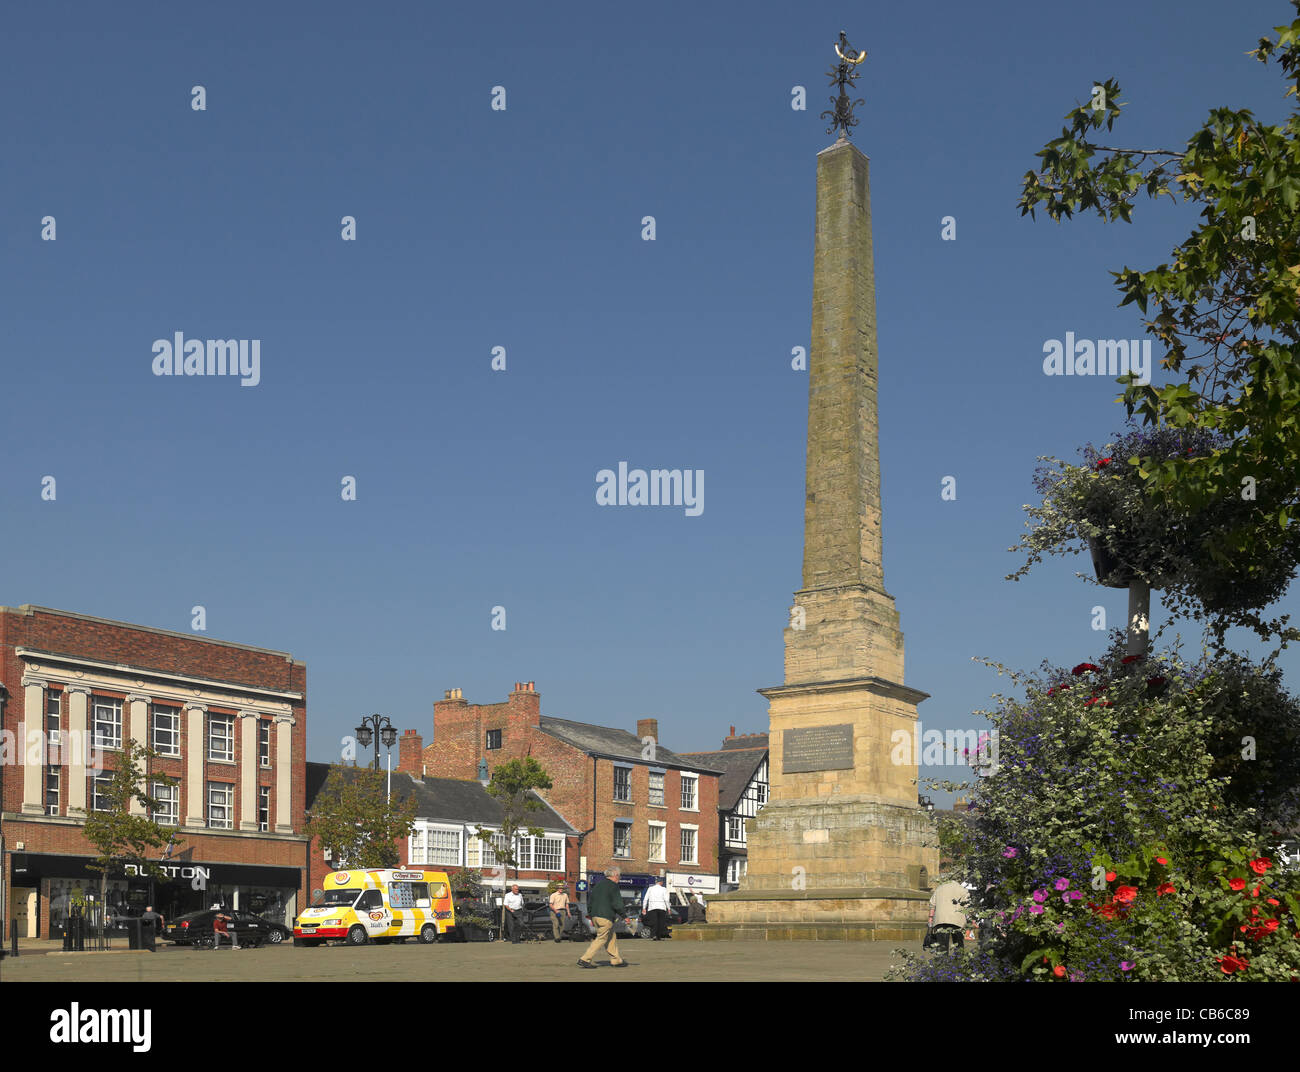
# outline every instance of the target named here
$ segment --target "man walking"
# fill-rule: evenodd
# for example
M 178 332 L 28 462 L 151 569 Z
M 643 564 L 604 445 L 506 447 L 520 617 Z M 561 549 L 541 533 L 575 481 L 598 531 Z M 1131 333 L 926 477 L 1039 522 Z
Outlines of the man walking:
M 511 892 L 505 895 L 504 904 L 506 915 L 507 933 L 510 937 L 512 944 L 518 944 L 521 939 L 523 899 L 517 884 L 511 886 Z
M 670 904 L 669 894 L 664 885 L 662 877 L 658 877 L 653 885 L 646 889 L 643 901 L 643 910 L 647 918 L 647 925 L 651 929 L 654 942 L 667 937 L 667 921 Z
M 607 948 L 613 967 L 627 966 L 627 962 L 620 957 L 614 928 L 617 920 L 625 916 L 626 911 L 618 884 L 622 874 L 618 867 L 609 867 L 604 872 L 605 880 L 596 884 L 591 892 L 588 903 L 588 912 L 597 931 L 596 936 L 582 957 L 577 961 L 579 967 L 593 969 L 597 966 L 592 959 L 599 951 Z
M 568 922 L 569 897 L 566 886 L 562 885 L 549 896 L 549 905 L 552 916 L 552 925 L 554 941 L 558 943 L 562 941 L 562 936 Z

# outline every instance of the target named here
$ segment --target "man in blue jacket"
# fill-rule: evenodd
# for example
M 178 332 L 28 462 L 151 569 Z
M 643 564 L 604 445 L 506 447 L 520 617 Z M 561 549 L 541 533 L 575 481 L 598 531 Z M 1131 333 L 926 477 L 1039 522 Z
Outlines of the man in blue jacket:
M 592 958 L 603 949 L 607 949 L 612 965 L 616 967 L 627 966 L 627 962 L 620 957 L 614 928 L 616 921 L 626 915 L 626 909 L 618 886 L 622 871 L 612 866 L 604 870 L 605 881 L 598 882 L 592 889 L 588 901 L 588 914 L 597 931 L 596 936 L 578 963 L 581 968 L 595 968 Z

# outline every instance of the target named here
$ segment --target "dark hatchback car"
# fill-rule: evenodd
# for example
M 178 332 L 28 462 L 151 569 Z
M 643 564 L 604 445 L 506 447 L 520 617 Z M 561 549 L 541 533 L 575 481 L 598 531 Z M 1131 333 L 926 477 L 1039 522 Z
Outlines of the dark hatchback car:
M 233 918 L 226 926 L 236 935 L 240 946 L 254 947 L 263 944 L 279 944 L 287 938 L 292 938 L 292 929 L 247 912 L 236 910 L 225 910 L 225 914 Z M 210 909 L 187 914 L 167 922 L 161 937 L 178 945 L 188 945 L 201 949 L 211 949 L 213 944 L 213 922 L 217 914 L 216 910 Z

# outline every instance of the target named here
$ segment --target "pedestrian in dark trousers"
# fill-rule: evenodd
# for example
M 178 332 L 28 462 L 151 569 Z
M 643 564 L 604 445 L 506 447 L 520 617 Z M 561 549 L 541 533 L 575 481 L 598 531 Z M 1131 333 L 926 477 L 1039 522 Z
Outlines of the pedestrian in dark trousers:
M 647 919 L 647 924 L 651 929 L 654 942 L 668 937 L 667 930 L 667 922 L 670 905 L 669 895 L 663 883 L 663 879 L 660 877 L 646 890 L 643 901 L 643 909 Z
M 523 899 L 517 884 L 511 886 L 511 892 L 505 896 L 504 901 L 506 912 L 506 925 L 507 935 L 513 944 L 519 944 L 523 927 L 522 921 Z
M 609 867 L 604 871 L 605 881 L 598 882 L 591 890 L 588 901 L 588 913 L 598 933 L 582 957 L 577 962 L 580 968 L 595 968 L 592 958 L 603 949 L 607 949 L 613 967 L 627 966 L 627 962 L 620 956 L 615 931 L 616 921 L 626 916 L 626 910 L 618 884 L 622 872 L 616 867 Z
M 144 928 L 142 936 L 145 948 L 151 951 L 156 951 L 154 943 L 156 937 L 160 937 L 165 920 L 161 914 L 155 912 L 152 905 L 148 905 L 141 916 L 142 924 Z

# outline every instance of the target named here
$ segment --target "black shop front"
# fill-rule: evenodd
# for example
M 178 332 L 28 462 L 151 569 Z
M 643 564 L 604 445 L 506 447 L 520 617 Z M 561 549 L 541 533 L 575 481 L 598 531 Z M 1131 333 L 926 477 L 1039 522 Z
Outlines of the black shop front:
M 138 915 L 149 903 L 168 920 L 215 905 L 252 912 L 276 922 L 291 926 L 302 878 L 302 868 L 189 861 L 159 863 L 164 877 L 156 880 L 132 864 L 108 877 L 106 901 L 115 914 Z M 11 860 L 10 889 L 22 888 L 40 892 L 32 935 L 61 939 L 71 906 L 101 899 L 101 874 L 86 866 L 94 861 L 91 857 L 38 853 L 12 853 Z

